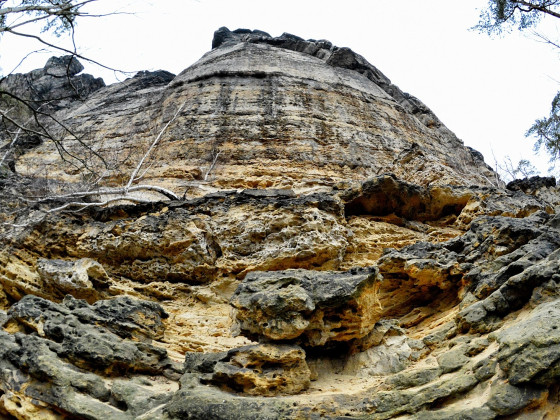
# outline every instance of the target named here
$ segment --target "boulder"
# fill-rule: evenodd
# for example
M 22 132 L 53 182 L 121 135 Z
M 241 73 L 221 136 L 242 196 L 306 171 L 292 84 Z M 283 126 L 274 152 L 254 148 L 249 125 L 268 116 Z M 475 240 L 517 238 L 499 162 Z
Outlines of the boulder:
M 252 338 L 272 340 L 288 340 L 308 346 L 322 346 L 329 342 L 346 342 L 366 336 L 373 328 L 379 319 L 380 309 L 376 294 L 380 279 L 376 268 L 354 270 L 346 272 L 319 272 L 307 270 L 289 270 L 273 272 L 253 272 L 248 274 L 236 290 L 230 302 L 235 310 L 233 315 L 236 333 Z
M 309 387 L 311 374 L 310 370 L 305 360 L 305 352 L 300 347 L 291 345 L 260 344 L 233 349 L 227 352 L 208 355 L 197 353 L 186 354 L 185 367 L 186 374 L 195 373 L 201 373 L 201 382 L 215 385 L 223 389 L 234 391 L 247 395 L 254 395 L 271 396 L 283 394 L 298 394 Z
M 53 298 L 69 294 L 79 299 L 84 299 L 91 303 L 98 299 L 97 289 L 108 288 L 110 280 L 102 265 L 96 261 L 89 258 L 83 258 L 75 261 L 38 259 L 37 264 L 37 270 L 47 289 L 50 289 Z
M 51 112 L 66 108 L 73 104 L 84 100 L 94 92 L 104 87 L 106 83 L 100 78 L 95 78 L 88 74 L 79 75 L 84 67 L 75 56 L 50 57 L 44 67 L 25 74 L 12 74 L 2 79 L 0 83 L 2 90 L 17 94 L 21 98 L 41 107 L 42 112 L 47 111 Z
M 500 345 L 498 356 L 500 366 L 506 373 L 510 384 L 515 385 L 531 384 L 544 385 L 550 385 L 557 382 L 560 375 L 560 302 L 556 301 L 542 304 L 538 306 L 524 319 L 496 333 L 497 339 Z

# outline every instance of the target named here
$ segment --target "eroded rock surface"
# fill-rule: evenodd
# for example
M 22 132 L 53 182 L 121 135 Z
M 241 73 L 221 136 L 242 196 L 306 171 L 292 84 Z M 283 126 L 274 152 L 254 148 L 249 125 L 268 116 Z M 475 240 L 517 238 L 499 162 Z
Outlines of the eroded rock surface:
M 274 396 L 280 394 L 297 394 L 309 388 L 311 377 L 311 372 L 305 360 L 305 352 L 301 347 L 290 345 L 261 344 L 232 349 L 228 352 L 208 354 L 192 353 L 186 355 L 185 366 L 186 375 L 190 374 L 195 380 L 199 380 L 203 383 L 212 384 L 224 389 L 250 395 Z
M 340 183 L 368 178 L 381 173 L 393 172 L 400 178 L 423 186 L 453 184 L 492 185 L 496 176 L 477 154 L 468 148 L 418 99 L 402 91 L 376 68 L 350 49 L 337 47 L 326 41 L 303 40 L 288 33 L 274 39 L 262 32 L 232 32 L 223 27 L 216 32 L 215 48 L 172 80 L 169 74 L 140 74 L 121 83 L 103 88 L 89 96 L 84 103 L 61 111 L 57 116 L 109 161 L 109 171 L 102 181 L 109 186 L 120 185 L 154 138 L 154 129 L 163 128 L 183 103 L 182 111 L 165 132 L 151 165 L 143 178 L 145 182 L 167 187 L 179 195 L 200 196 L 216 190 L 248 188 L 290 188 L 298 192 L 332 188 Z M 52 177 L 77 182 L 79 174 L 72 175 L 72 168 L 59 160 L 52 144 L 43 144 L 15 162 L 18 172 L 32 175 L 46 154 L 55 163 L 50 169 Z M 68 147 L 80 150 L 80 144 L 69 141 Z M 92 157 L 91 165 L 102 164 Z
M 337 273 L 300 270 L 292 270 L 272 272 L 253 272 L 247 275 L 235 292 L 230 302 L 235 309 L 234 318 L 236 324 L 235 329 L 250 338 L 261 338 L 275 340 L 290 340 L 305 345 L 315 346 L 324 345 L 330 341 L 348 341 L 366 336 L 373 328 L 379 317 L 379 304 L 376 292 L 379 287 L 378 271 L 374 269 Z
M 2 394 L 0 398 L 5 411 L 16 418 L 104 418 L 132 419 L 142 408 L 146 411 L 168 399 L 172 395 L 149 389 L 153 384 L 146 377 L 142 378 L 139 374 L 159 375 L 176 379 L 181 371 L 180 366 L 168 358 L 165 349 L 153 346 L 150 341 L 161 336 L 162 330 L 161 318 L 166 315 L 162 308 L 154 302 L 140 301 L 123 296 L 107 301 L 100 301 L 92 306 L 68 296 L 60 305 L 41 298 L 28 295 L 12 306 L 8 312 L 4 327 L 0 334 L 0 357 L 2 384 Z M 135 375 L 127 384 L 123 384 L 114 377 Z M 134 396 L 147 399 L 140 404 L 128 405 Z M 167 380 L 171 389 L 173 389 L 172 380 Z
M 183 103 L 184 109 L 167 130 L 143 180 L 173 189 L 182 199 L 143 203 L 45 214 L 41 203 L 32 205 L 29 218 L 17 211 L 16 199 L 44 184 L 61 186 L 78 175 L 53 159 L 50 179 L 33 178 L 29 169 L 54 156 L 47 143 L 20 156 L 9 175 L 0 178 L 0 213 L 16 227 L 0 227 L 0 418 L 35 419 L 313 419 L 322 418 L 425 419 L 557 418 L 560 408 L 557 382 L 559 374 L 560 194 L 555 179 L 518 180 L 503 190 L 479 154 L 461 143 L 419 100 L 401 91 L 360 55 L 325 41 L 306 40 L 287 34 L 274 38 L 262 31 L 219 29 L 215 35 L 212 51 L 178 76 L 163 71 L 141 72 L 124 82 L 90 92 L 83 103 L 61 103 L 58 116 L 77 130 L 84 130 L 100 152 L 112 151 L 119 172 L 107 172 L 107 186 L 121 185 L 143 149 Z M 79 71 L 73 60 L 67 70 Z

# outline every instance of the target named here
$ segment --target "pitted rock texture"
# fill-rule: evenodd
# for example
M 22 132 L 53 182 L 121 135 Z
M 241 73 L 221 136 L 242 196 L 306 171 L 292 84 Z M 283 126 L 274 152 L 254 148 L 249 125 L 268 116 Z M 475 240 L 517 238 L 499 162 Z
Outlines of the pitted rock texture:
M 337 273 L 323 273 L 314 271 L 294 270 L 271 272 L 253 272 L 247 275 L 235 292 L 230 302 L 235 309 L 234 318 L 236 324 L 235 329 L 250 338 L 255 337 L 274 340 L 291 340 L 303 345 L 318 346 L 334 341 L 348 341 L 366 336 L 373 328 L 379 317 L 378 300 L 376 294 L 379 284 L 378 272 L 374 269 Z
M 51 296 L 60 299 L 67 294 L 87 300 L 91 303 L 98 299 L 98 294 L 97 290 L 107 288 L 110 280 L 102 265 L 91 259 L 84 258 L 73 262 L 58 260 L 39 259 L 37 262 L 37 270 L 44 283 L 51 286 L 49 293 Z
M 297 394 L 307 389 L 310 384 L 311 372 L 305 360 L 305 353 L 303 349 L 297 346 L 289 345 L 261 344 L 233 349 L 227 352 L 207 354 L 199 353 L 188 353 L 185 357 L 185 372 L 203 383 L 213 384 L 226 390 L 235 391 L 248 395 L 255 395 L 274 396 L 280 394 Z
M 25 392 L 6 379 L 2 386 L 3 411 L 27 419 L 39 413 L 71 413 L 78 418 L 138 418 L 151 419 L 210 418 L 314 418 L 315 412 L 324 417 L 413 418 L 417 419 L 494 418 L 531 409 L 543 416 L 558 411 L 554 386 L 556 367 L 554 327 L 560 241 L 558 218 L 553 201 L 519 192 L 460 187 L 417 187 L 391 176 L 381 176 L 339 193 L 300 196 L 284 191 L 253 191 L 215 194 L 205 198 L 176 203 L 160 203 L 55 215 L 48 221 L 11 238 L 1 278 L 8 311 L 2 328 L 7 349 L 33 346 L 45 355 L 41 360 L 62 360 L 56 364 L 17 365 L 15 357 L 9 357 L 9 372 L 25 372 Z M 365 268 L 343 273 L 315 266 L 313 253 L 289 260 L 292 270 L 263 272 L 254 265 L 233 263 L 252 258 L 275 237 L 253 228 L 253 253 L 230 253 L 215 274 L 202 283 L 189 280 L 133 280 L 123 275 L 118 246 L 104 256 L 96 255 L 107 274 L 109 287 L 100 289 L 100 298 L 126 293 L 160 300 L 171 316 L 167 319 L 159 306 L 122 298 L 96 301 L 94 306 L 67 296 L 61 306 L 32 296 L 18 297 L 28 286 L 19 282 L 37 273 L 37 290 L 47 295 L 38 270 L 41 265 L 92 258 L 91 248 L 80 245 L 93 225 L 101 242 L 106 232 L 121 232 L 137 223 L 144 223 L 150 236 L 165 226 L 178 243 L 191 233 L 172 223 L 200 214 L 217 225 L 245 212 L 251 212 L 240 227 L 282 210 L 272 226 L 285 226 L 285 214 L 299 214 L 306 209 L 323 221 L 327 216 L 340 228 L 346 243 L 343 254 L 329 254 L 340 264 L 364 238 L 352 235 L 353 222 L 364 219 L 374 227 L 379 225 L 424 232 L 454 228 L 454 236 L 378 252 L 380 256 Z M 380 210 L 363 205 L 360 210 L 347 215 L 350 202 L 374 203 L 380 189 L 391 205 Z M 232 323 L 240 323 L 259 344 L 235 341 L 229 336 Z M 100 342 L 109 350 L 78 348 L 102 328 L 106 330 Z M 228 249 L 240 236 L 227 236 L 223 226 L 220 235 L 212 234 L 218 249 Z M 290 221 L 290 232 L 309 231 L 308 219 L 298 216 Z M 231 296 L 238 312 L 228 324 L 220 315 Z M 332 246 L 335 236 L 316 236 L 317 245 Z M 299 303 L 299 315 L 288 311 L 286 295 Z M 155 258 L 170 258 L 165 247 L 150 248 Z M 177 361 L 187 360 L 182 371 L 159 346 L 167 347 Z M 145 386 L 146 372 L 166 389 Z M 270 325 L 285 334 L 271 343 Z M 344 324 L 345 316 L 356 310 L 356 322 Z M 60 397 L 59 385 L 78 389 Z M 247 286 L 259 281 L 271 286 L 252 290 Z M 75 365 L 88 372 L 83 378 L 72 373 Z M 134 379 L 120 380 L 123 369 L 133 373 Z M 423 212 L 408 210 L 415 196 L 423 198 L 413 204 Z M 552 333 L 541 334 L 536 325 L 543 323 Z M 79 263 L 63 264 L 79 273 Z M 51 232 L 54 225 L 65 240 Z M 305 346 L 305 352 L 293 346 L 296 342 Z M 306 260 L 306 270 L 295 269 Z M 304 323 L 291 322 L 294 314 Z M 361 295 L 373 298 L 361 303 Z M 16 360 L 31 360 L 30 355 Z
M 181 370 L 180 366 L 169 359 L 165 350 L 150 344 L 151 339 L 160 337 L 162 330 L 161 317 L 166 315 L 160 306 L 155 303 L 121 297 L 108 301 L 102 301 L 92 306 L 68 296 L 61 305 L 36 297 L 28 295 L 10 308 L 4 326 L 0 333 L 0 359 L 2 387 L 0 398 L 4 412 L 16 418 L 101 418 L 130 419 L 168 400 L 172 394 L 150 390 L 151 382 L 145 375 L 163 374 L 176 378 Z M 136 376 L 125 383 L 113 378 L 127 374 Z M 170 390 L 174 388 L 172 380 L 167 380 Z

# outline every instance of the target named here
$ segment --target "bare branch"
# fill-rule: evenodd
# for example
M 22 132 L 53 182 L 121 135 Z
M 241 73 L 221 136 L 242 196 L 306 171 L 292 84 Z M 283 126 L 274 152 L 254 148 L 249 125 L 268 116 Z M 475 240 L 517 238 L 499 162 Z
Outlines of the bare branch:
M 171 123 L 176 119 L 183 108 L 186 105 L 187 101 L 184 101 L 181 105 L 177 110 L 174 115 L 166 124 L 162 129 L 151 145 L 147 151 L 143 156 L 137 166 L 132 173 L 127 184 L 125 188 L 128 190 L 132 184 L 136 179 L 138 173 L 145 161 L 149 156 L 152 151 L 157 145 L 161 139 L 161 138 Z
M 171 191 L 163 187 L 143 184 L 130 187 L 126 191 L 125 187 L 113 188 L 100 188 L 96 190 L 86 191 L 82 191 L 65 194 L 46 197 L 39 200 L 36 202 L 42 202 L 75 198 L 82 198 L 90 196 L 107 195 L 114 195 L 125 196 L 127 193 L 139 191 L 155 191 L 171 199 L 178 199 L 178 197 Z
M 40 37 L 36 35 L 19 32 L 14 31 L 8 28 L 5 32 L 11 33 L 15 35 L 24 37 L 34 39 L 41 43 L 54 49 L 60 51 L 70 54 L 76 57 L 97 65 L 108 70 L 119 72 L 123 72 L 119 70 L 102 64 L 97 61 L 76 53 L 73 51 L 67 49 L 48 42 L 44 40 Z
M 151 203 L 152 201 L 144 199 L 128 196 L 118 196 L 104 201 L 98 202 L 70 202 L 58 207 L 48 210 L 47 213 L 55 213 L 71 207 L 81 207 L 77 210 L 79 211 L 89 207 L 98 206 L 102 207 L 114 202 L 123 201 L 128 201 L 136 203 L 145 203 L 143 204 Z
M 213 159 L 211 164 L 206 172 L 203 180 L 206 181 L 209 175 L 214 168 L 221 153 L 221 151 L 216 152 L 218 153 L 214 153 Z
M 516 4 L 520 6 L 525 6 L 529 9 L 523 9 L 519 7 L 520 10 L 526 12 L 539 11 L 545 14 L 558 18 L 560 18 L 560 13 L 558 13 L 550 9 L 549 9 L 542 5 L 532 3 L 522 0 L 510 0 L 511 2 Z

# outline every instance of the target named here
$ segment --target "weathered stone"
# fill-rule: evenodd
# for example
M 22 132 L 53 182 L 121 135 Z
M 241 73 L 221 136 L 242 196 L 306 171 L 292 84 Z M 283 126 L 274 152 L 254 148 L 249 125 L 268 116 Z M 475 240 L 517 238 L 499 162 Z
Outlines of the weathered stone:
M 130 417 L 135 419 L 148 412 L 154 408 L 168 403 L 171 399 L 174 393 L 175 388 L 171 385 L 169 391 L 162 391 L 160 388 L 154 387 L 152 381 L 146 379 L 140 380 L 131 379 L 116 380 L 111 387 L 111 397 L 119 408 L 127 413 Z
M 486 406 L 479 406 L 481 407 L 463 408 L 451 408 L 436 410 L 422 411 L 409 417 L 412 420 L 492 420 L 496 418 L 496 413 Z
M 441 368 L 434 366 L 424 368 L 420 368 L 399 373 L 389 378 L 389 382 L 398 389 L 402 389 L 411 388 L 424 385 L 437 379 L 442 373 Z
M 14 335 L 0 331 L 0 379 L 3 385 L 0 403 L 9 414 L 22 419 L 49 418 L 58 418 L 64 415 L 76 418 L 107 419 L 135 419 L 137 413 L 151 410 L 155 406 L 164 403 L 171 395 L 159 392 L 151 392 L 130 382 L 124 385 L 118 380 L 113 384 L 102 377 L 92 373 L 86 372 L 63 360 L 59 344 L 40 337 L 18 333 Z
M 91 303 L 98 299 L 97 289 L 108 288 L 110 279 L 100 263 L 88 258 L 83 258 L 76 261 L 53 260 L 41 259 L 37 260 L 37 270 L 41 277 L 42 281 L 51 287 L 53 298 L 63 295 L 69 294 L 77 298 L 84 299 Z
M 234 317 L 239 333 L 249 337 L 260 337 L 275 340 L 292 340 L 301 344 L 315 346 L 333 342 L 348 341 L 366 336 L 373 328 L 379 317 L 379 309 L 376 294 L 379 280 L 377 269 L 364 269 L 338 273 L 326 273 L 303 270 L 290 270 L 274 272 L 257 272 L 249 273 L 239 286 L 230 301 L 236 311 Z
M 412 354 L 412 350 L 409 345 L 406 336 L 390 336 L 385 338 L 382 343 L 356 354 L 352 355 L 347 359 L 345 364 L 344 373 L 357 374 L 362 377 L 373 376 L 382 376 L 401 371 L 408 365 Z
M 503 416 L 512 414 L 529 405 L 546 397 L 547 393 L 545 390 L 541 389 L 521 386 L 520 388 L 506 383 L 497 383 L 492 388 L 490 397 L 487 403 L 488 407 L 498 414 Z
M 531 312 L 528 317 L 496 333 L 500 348 L 498 355 L 500 366 L 507 374 L 509 381 L 512 385 L 519 385 L 532 382 L 541 385 L 548 385 L 555 383 L 560 374 L 560 302 L 555 301 L 540 305 Z
M 467 345 L 460 345 L 454 347 L 450 350 L 438 356 L 437 359 L 439 365 L 443 373 L 447 373 L 452 372 L 461 368 L 469 362 L 469 358 L 465 354 L 467 351 Z
M 473 368 L 474 375 L 479 381 L 483 381 L 488 379 L 492 377 L 496 373 L 497 361 L 493 359 L 484 359 L 475 364 Z
M 72 56 L 64 56 L 60 57 L 51 57 L 42 69 L 35 70 L 26 74 L 11 74 L 1 80 L 1 90 L 17 93 L 23 99 L 27 100 L 32 104 L 37 104 L 41 106 L 41 111 L 44 112 L 48 109 L 60 109 L 68 107 L 76 102 L 82 101 L 94 92 L 105 86 L 103 80 L 87 74 L 83 75 L 78 75 L 84 68 L 77 58 Z
M 258 188 L 292 188 L 298 191 L 310 191 L 320 186 L 327 188 L 353 177 L 363 179 L 381 173 L 394 172 L 398 177 L 423 185 L 462 184 L 465 180 L 478 185 L 488 185 L 494 174 L 488 166 L 474 157 L 471 151 L 418 99 L 403 92 L 364 58 L 347 48 L 338 48 L 325 41 L 309 41 L 287 34 L 274 38 L 261 31 L 232 31 L 222 28 L 218 32 L 213 45 L 219 45 L 167 84 L 144 86 L 132 78 L 90 95 L 85 102 L 59 113 L 58 117 L 89 144 L 100 145 L 100 153 L 115 156 L 130 139 L 134 139 L 135 148 L 127 148 L 127 158 L 118 159 L 118 170 L 112 170 L 104 182 L 115 183 L 131 168 L 152 141 L 154 124 L 161 127 L 174 115 L 180 104 L 185 103 L 183 110 L 166 132 L 162 142 L 146 177 L 182 195 L 188 187 L 190 194 L 201 196 L 211 188 L 225 189 Z M 63 170 L 64 162 L 58 160 L 55 148 L 45 144 L 17 161 L 16 167 L 19 172 L 31 173 L 30 163 L 42 161 L 46 153 L 58 163 L 51 168 L 60 178 L 73 179 Z M 205 183 L 192 177 L 195 169 L 204 174 Z M 217 164 L 207 176 L 215 156 Z M 346 115 L 342 121 L 337 115 Z
M 386 392 L 381 392 L 375 396 L 376 409 L 375 414 L 372 418 L 377 418 L 381 419 L 397 417 L 401 413 L 413 413 L 418 411 L 422 408 L 437 401 L 441 401 L 466 392 L 472 389 L 478 382 L 474 376 L 469 374 L 465 374 L 446 379 L 441 378 L 435 381 L 420 387 L 409 390 Z
M 449 322 L 430 334 L 425 336 L 422 342 L 428 346 L 436 346 L 440 345 L 444 342 L 446 338 L 453 336 L 456 332 L 456 328 L 455 323 Z
M 463 145 L 421 101 L 395 87 L 389 79 L 357 53 L 322 40 L 306 40 L 290 34 L 273 37 L 263 31 L 221 29 L 216 32 L 213 50 L 179 76 L 164 71 L 141 72 L 122 82 L 62 102 L 52 102 L 58 119 L 110 160 L 104 186 L 126 185 L 128 174 L 165 124 L 171 120 L 143 175 L 143 182 L 168 188 L 184 199 L 47 214 L 43 211 L 64 200 L 29 204 L 27 194 L 52 188 L 63 190 L 68 182 L 83 181 L 82 174 L 61 161 L 53 145 L 31 136 L 22 140 L 21 154 L 0 172 L 0 416 L 21 418 L 156 419 L 311 419 L 322 418 L 491 419 L 505 416 L 553 418 L 558 410 L 559 345 L 555 331 L 560 287 L 560 194 L 552 179 L 529 179 L 504 188 L 479 153 Z M 26 76 L 36 87 L 54 90 L 79 77 L 80 65 L 68 58 L 50 60 L 45 69 Z M 230 334 L 230 297 L 236 331 L 261 343 Z M 67 150 L 81 155 L 79 144 L 66 138 Z M 36 171 L 48 161 L 50 174 L 44 179 Z M 156 193 L 137 197 L 158 201 Z
M 8 319 L 8 317 L 5 311 L 1 310 L 0 311 L 0 328 L 3 327 L 3 326 Z
M 38 228 L 36 234 L 26 237 L 26 246 L 41 254 L 53 253 L 53 249 L 60 250 L 60 257 L 88 257 L 100 262 L 112 277 L 124 276 L 142 283 L 164 281 L 197 284 L 210 282 L 221 274 L 233 273 L 243 277 L 247 271 L 322 267 L 326 269 L 338 269 L 348 246 L 348 233 L 339 218 L 343 211 L 341 203 L 329 194 L 315 194 L 299 197 L 283 190 L 269 192 L 265 194 L 252 191 L 217 193 L 206 197 L 173 204 L 164 203 L 142 206 L 131 206 L 97 213 L 92 209 L 92 223 L 83 223 L 82 216 L 77 215 L 72 220 L 56 215 L 45 220 Z M 22 287 L 26 293 L 40 294 L 43 287 L 39 278 L 33 291 L 29 286 L 16 284 L 18 292 Z M 14 283 L 12 273 L 7 273 L 6 285 Z
M 140 321 L 142 309 L 148 309 L 149 305 L 134 308 L 130 298 L 117 298 L 114 303 L 116 319 L 107 317 L 107 307 L 110 303 L 91 308 L 87 303 L 71 299 L 65 301 L 65 305 L 56 304 L 34 296 L 26 296 L 8 310 L 9 321 L 6 328 L 18 325 L 29 328 L 40 336 L 55 343 L 54 350 L 60 357 L 80 367 L 107 374 L 133 371 L 151 373 L 161 373 L 165 370 L 173 367 L 172 361 L 168 359 L 166 351 L 147 343 L 138 343 L 122 339 L 134 336 L 156 336 L 161 333 L 161 321 L 157 322 L 158 315 L 146 313 L 145 319 L 156 324 L 138 325 L 133 321 Z M 32 336 L 25 336 L 24 340 L 29 340 Z M 122 305 L 122 299 L 129 305 Z M 149 330 L 155 326 L 155 333 Z M 119 320 L 119 305 L 121 316 Z M 153 309 L 158 307 L 152 304 Z
M 525 258 L 529 255 L 529 260 L 533 261 L 533 265 L 520 265 L 515 263 L 509 264 L 514 266 L 510 276 L 506 276 L 500 287 L 485 299 L 462 310 L 458 315 L 457 322 L 461 329 L 466 330 L 470 329 L 481 332 L 488 332 L 497 328 L 500 323 L 500 316 L 508 313 L 521 307 L 530 299 L 533 289 L 550 281 L 556 282 L 560 281 L 558 273 L 560 266 L 559 260 L 560 252 L 557 248 L 560 244 L 556 244 L 559 239 L 555 234 L 544 233 L 539 239 L 531 242 L 526 248 L 536 248 L 540 243 L 545 250 L 556 249 L 546 255 L 540 252 L 536 255 L 530 251 L 525 254 L 523 249 L 519 254 Z M 554 238 L 554 246 L 549 245 L 548 238 Z
M 459 215 L 473 195 L 472 191 L 466 189 L 446 187 L 440 187 L 424 188 L 417 185 L 404 182 L 396 178 L 393 174 L 373 178 L 364 182 L 359 188 L 343 192 L 342 197 L 345 202 L 345 215 L 348 217 L 352 215 L 365 215 L 382 216 L 393 214 L 408 220 L 417 220 L 422 221 L 439 219 L 452 214 Z
M 309 387 L 311 373 L 305 361 L 305 353 L 300 347 L 286 345 L 260 344 L 231 350 L 214 361 L 210 375 L 206 375 L 203 379 L 203 383 L 212 383 L 222 388 L 239 392 L 248 395 L 255 395 L 272 396 L 280 394 L 297 394 Z M 209 369 L 208 360 L 197 366 L 197 370 L 205 372 Z M 186 365 L 187 371 L 193 368 Z
M 556 179 L 553 177 L 549 177 L 533 176 L 533 177 L 522 179 L 517 179 L 512 181 L 507 184 L 506 189 L 514 191 L 522 191 L 526 193 L 533 193 L 537 190 L 541 188 L 554 187 L 556 186 Z

